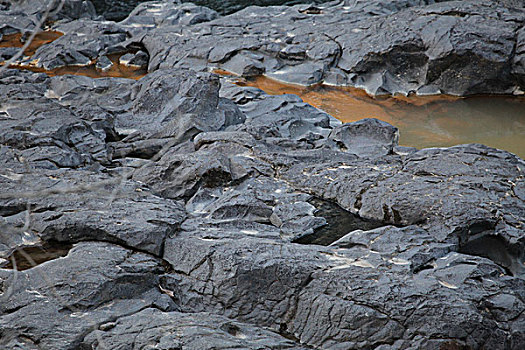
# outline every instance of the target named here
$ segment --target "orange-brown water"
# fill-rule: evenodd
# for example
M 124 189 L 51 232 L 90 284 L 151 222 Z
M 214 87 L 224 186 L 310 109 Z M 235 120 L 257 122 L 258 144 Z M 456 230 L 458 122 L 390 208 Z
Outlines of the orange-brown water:
M 137 67 L 123 65 L 119 64 L 119 59 L 124 53 L 118 53 L 107 56 L 114 63 L 108 70 L 102 70 L 95 67 L 96 62 L 86 66 L 75 66 L 61 67 L 56 69 L 48 70 L 31 65 L 11 65 L 10 67 L 45 73 L 51 76 L 71 74 L 72 75 L 79 75 L 88 76 L 93 78 L 112 77 L 119 77 L 135 79 L 139 79 L 148 73 L 146 69 Z M 37 34 L 32 42 L 24 52 L 24 56 L 32 56 L 40 46 L 47 44 L 59 38 L 64 34 L 54 31 L 45 31 Z M 21 33 L 4 35 L 0 43 L 0 47 L 14 47 L 18 48 L 23 47 L 25 42 Z
M 306 102 L 325 111 L 344 122 L 349 122 L 369 117 L 375 117 L 397 126 L 400 130 L 400 144 L 419 148 L 432 147 L 444 147 L 467 143 L 480 143 L 507 150 L 525 158 L 525 97 L 511 97 L 483 96 L 460 98 L 445 95 L 422 97 L 392 97 L 372 98 L 362 90 L 350 88 L 334 88 L 323 86 L 307 87 L 285 84 L 262 76 L 251 80 L 238 80 L 238 84 L 260 88 L 269 94 L 294 94 L 299 96 Z M 63 67 L 49 71 L 32 66 L 13 66 L 13 68 L 28 69 L 37 72 L 43 72 L 49 75 L 63 75 L 68 74 L 89 76 L 93 78 L 116 77 L 139 79 L 148 73 L 145 69 L 117 64 L 122 53 L 108 56 L 114 65 L 105 71 L 96 68 L 95 64 L 79 67 Z M 44 32 L 39 34 L 24 53 L 27 57 L 33 55 L 37 48 L 54 40 L 63 34 L 56 32 Z M 22 47 L 22 34 L 5 35 L 0 43 L 0 47 Z M 215 71 L 219 74 L 228 75 L 226 71 Z
M 147 74 L 147 69 L 143 68 L 122 65 L 118 63 L 120 58 L 124 53 L 108 55 L 108 58 L 114 63 L 108 70 L 103 70 L 96 68 L 95 62 L 86 66 L 72 66 L 62 67 L 50 70 L 45 70 L 45 69 L 33 66 L 25 66 L 11 65 L 12 68 L 26 69 L 31 71 L 45 73 L 51 76 L 64 75 L 70 74 L 71 75 L 80 75 L 94 78 L 113 77 L 128 78 L 137 80 Z
M 461 98 L 443 95 L 432 96 L 390 97 L 371 98 L 362 90 L 351 88 L 335 88 L 323 86 L 307 87 L 286 84 L 264 77 L 241 81 L 237 84 L 260 88 L 271 95 L 294 94 L 299 96 L 306 102 L 329 113 L 344 122 L 349 122 L 369 117 L 375 117 L 397 126 L 400 130 L 400 145 L 419 147 L 445 147 L 467 143 L 480 143 L 510 151 L 524 158 L 525 154 L 525 98 L 509 96 L 480 96 Z
M 39 47 L 43 45 L 47 44 L 57 39 L 64 34 L 56 31 L 44 31 L 36 34 L 34 38 L 24 52 L 24 56 L 32 56 Z M 0 43 L 0 47 L 14 47 L 19 48 L 23 47 L 25 43 L 25 39 L 22 33 L 16 33 L 14 34 L 4 35 Z

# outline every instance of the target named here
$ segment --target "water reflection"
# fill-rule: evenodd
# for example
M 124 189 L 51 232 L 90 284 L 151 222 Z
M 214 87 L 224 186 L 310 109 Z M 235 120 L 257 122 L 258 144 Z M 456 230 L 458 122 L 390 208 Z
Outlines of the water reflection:
M 525 157 L 525 98 L 508 96 L 481 96 L 462 98 L 447 96 L 371 98 L 361 90 L 349 88 L 344 89 L 321 86 L 308 88 L 280 83 L 265 77 L 261 77 L 241 82 L 238 84 L 257 87 L 270 94 L 282 94 L 287 93 L 299 95 L 304 101 L 317 107 L 345 122 L 355 121 L 367 117 L 375 117 L 397 126 L 400 130 L 400 144 L 419 148 L 434 147 L 444 147 L 467 143 L 480 143 L 512 152 L 523 158 Z

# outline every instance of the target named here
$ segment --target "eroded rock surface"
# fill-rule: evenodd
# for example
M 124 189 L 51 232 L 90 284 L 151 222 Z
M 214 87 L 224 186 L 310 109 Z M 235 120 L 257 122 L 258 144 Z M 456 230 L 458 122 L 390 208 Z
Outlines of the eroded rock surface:
M 255 71 L 285 82 L 307 85 L 322 83 L 335 85 L 364 87 L 372 95 L 401 93 L 469 95 L 483 93 L 523 93 L 521 33 L 525 20 L 524 4 L 517 2 L 476 0 L 443 2 L 425 1 L 355 1 L 349 0 L 310 7 L 304 5 L 264 8 L 251 7 L 234 14 L 194 26 L 181 26 L 177 35 L 169 34 L 170 29 L 160 28 L 150 32 L 142 41 L 151 54 L 150 71 L 160 67 L 220 67 L 248 77 Z M 218 34 L 222 39 L 219 44 L 213 40 Z M 158 40 L 160 35 L 163 39 L 162 44 Z
M 64 348 L 84 347 L 129 346 L 122 330 L 144 316 L 149 328 L 133 327 L 131 332 L 148 344 L 154 341 L 184 348 L 211 348 L 221 343 L 254 348 L 262 344 L 272 348 L 389 348 L 396 349 L 464 346 L 472 348 L 521 349 L 525 340 L 523 332 L 525 303 L 523 161 L 512 154 L 475 144 L 397 154 L 397 128 L 371 118 L 347 125 L 291 96 L 269 96 L 258 90 L 233 85 L 210 74 L 181 70 L 160 70 L 136 82 L 124 79 L 95 79 L 71 76 L 55 77 L 9 70 L 2 77 L 3 113 L 2 180 L 2 265 L 7 268 L 14 251 L 30 246 L 77 243 L 68 255 L 20 272 L 15 283 L 12 270 L 2 269 L 4 297 L 11 303 L 10 291 L 25 280 L 25 290 L 50 293 L 65 287 L 22 276 L 41 273 L 58 276 L 54 269 L 60 265 L 65 278 L 73 273 L 82 284 L 86 277 L 64 261 L 75 258 L 85 266 L 94 263 L 73 255 L 88 250 L 99 265 L 107 249 L 120 251 L 128 257 L 141 256 L 139 265 L 130 262 L 129 268 L 149 276 L 145 283 L 120 286 L 122 278 L 106 275 L 107 282 L 91 274 L 94 284 L 81 289 L 94 297 L 102 290 L 109 290 L 102 303 L 78 295 L 84 314 L 96 320 L 97 332 L 71 321 L 53 321 L 53 327 L 35 324 L 28 339 L 23 337 L 30 315 L 52 314 L 61 303 L 50 299 L 49 306 L 6 307 L 0 319 L 10 326 L 1 339 L 4 346 L 22 343 L 59 344 Z M 125 290 L 125 299 L 140 300 L 136 309 L 119 310 L 119 303 L 99 309 L 114 296 L 112 289 Z M 328 235 L 322 246 L 297 244 L 320 232 Z M 159 296 L 166 304 L 152 308 Z
M 290 65 L 291 76 L 309 80 L 311 71 L 323 77 L 344 59 L 345 48 L 319 34 L 336 22 L 365 12 L 367 28 L 357 22 L 337 27 L 359 35 L 389 36 L 389 26 L 414 26 L 412 30 L 391 38 L 397 54 L 387 49 L 381 54 L 421 57 L 420 45 L 409 51 L 402 40 L 418 42 L 417 18 L 452 21 L 455 28 L 477 31 L 494 24 L 502 36 L 513 30 L 520 39 L 520 12 L 515 2 L 503 1 L 499 6 L 480 1 L 449 2 L 426 6 L 424 1 L 346 2 L 317 7 L 250 8 L 230 17 L 220 17 L 210 10 L 172 2 L 143 4 L 122 23 L 64 19 L 55 25 L 63 27 L 67 41 L 43 48 L 37 53 L 45 65 L 48 49 L 81 51 L 72 38 L 77 30 L 102 41 L 86 44 L 86 57 L 99 59 L 113 49 L 100 43 L 116 34 L 118 47 L 140 47 L 149 53 L 151 73 L 138 81 L 116 78 L 95 79 L 70 75 L 55 77 L 11 69 L 0 74 L 0 348 L 118 349 L 268 349 L 523 349 L 525 345 L 525 162 L 513 154 L 476 144 L 420 150 L 398 148 L 398 128 L 373 118 L 346 124 L 290 95 L 270 96 L 257 89 L 238 86 L 203 69 L 213 62 L 249 75 L 270 63 Z M 470 65 L 454 71 L 464 73 L 480 62 L 470 54 L 482 49 L 492 69 L 506 71 L 522 50 L 518 44 L 509 57 L 499 35 L 491 41 L 498 55 L 485 51 L 484 35 L 472 47 L 463 49 Z M 301 27 L 310 22 L 304 36 L 276 42 L 274 55 L 262 50 L 244 30 L 259 30 L 258 41 L 276 39 Z M 14 271 L 19 256 L 29 258 L 36 247 L 66 250 L 23 271 Z M 490 74 L 479 89 L 498 88 L 514 80 L 518 68 L 495 84 L 489 84 Z M 395 80 L 399 87 L 421 67 L 411 66 Z M 454 85 L 464 93 L 472 93 L 467 77 Z M 365 68 L 391 61 L 367 57 Z M 225 39 L 208 51 L 206 42 L 218 37 Z M 312 36 L 316 45 L 304 48 L 300 44 Z M 201 45 L 186 52 L 197 34 Z M 446 86 L 446 68 L 437 85 Z M 463 33 L 453 44 L 466 44 Z M 271 27 L 268 17 L 284 25 Z M 233 19 L 246 26 L 228 25 Z M 183 68 L 191 62 L 196 71 Z M 312 32 L 312 20 L 319 30 Z
M 190 2 L 200 6 L 204 6 L 215 10 L 223 14 L 233 13 L 249 6 L 262 6 L 285 5 L 291 5 L 301 3 L 318 3 L 327 2 L 327 0 L 254 0 L 250 1 L 242 0 L 194 0 L 190 1 L 186 0 L 181 0 L 180 2 L 185 3 Z M 148 2 L 144 0 L 92 0 L 99 14 L 103 15 L 107 20 L 122 20 L 131 12 L 136 8 L 138 4 Z
M 120 23 L 92 21 L 93 17 L 74 15 L 84 3 L 68 1 L 76 10 L 54 25 L 52 29 L 66 33 L 60 39 L 41 48 L 31 60 L 19 62 L 49 69 L 69 65 L 86 65 L 107 59 L 107 55 L 118 52 L 145 52 L 140 65 L 148 63 L 150 72 L 160 68 L 190 68 L 196 70 L 224 69 L 245 77 L 262 74 L 286 82 L 304 85 L 323 84 L 362 87 L 371 95 L 416 93 L 422 95 L 443 93 L 461 96 L 486 93 L 509 94 L 524 94 L 522 35 L 525 18 L 525 10 L 520 2 L 502 0 L 436 1 L 376 0 L 369 2 L 347 0 L 315 5 L 259 7 L 253 6 L 224 17 L 209 8 L 175 1 L 143 2 Z M 28 30 L 32 16 L 22 15 L 15 25 L 5 24 L 4 33 Z
M 20 32 L 24 33 L 33 31 L 39 24 L 41 29 L 48 23 L 52 21 L 68 21 L 82 18 L 85 19 L 93 19 L 97 18 L 96 12 L 92 3 L 87 0 L 45 1 L 44 0 L 23 0 L 19 1 L 2 1 L 0 4 L 0 40 L 2 35 Z M 40 23 L 43 15 L 47 13 L 48 20 Z
M 438 1 L 378 0 L 364 2 L 352 0 L 336 1 L 315 5 L 252 7 L 224 16 L 206 7 L 171 0 L 142 3 L 121 22 L 95 21 L 91 10 L 79 11 L 77 7 L 88 6 L 89 2 L 65 1 L 70 8 L 51 28 L 66 34 L 54 42 L 40 48 L 34 57 L 20 60 L 19 65 L 34 65 L 48 69 L 70 65 L 88 65 L 97 62 L 103 68 L 109 54 L 143 52 L 139 65 L 148 65 L 150 72 L 160 68 L 189 68 L 203 71 L 219 68 L 247 77 L 263 74 L 284 82 L 305 85 L 323 84 L 364 88 L 371 95 L 418 93 L 422 95 L 443 93 L 462 96 L 477 94 L 524 94 L 523 30 L 525 22 L 525 11 L 522 2 L 501 0 Z M 6 19 L 2 33 L 25 32 L 36 22 L 23 7 L 4 11 Z

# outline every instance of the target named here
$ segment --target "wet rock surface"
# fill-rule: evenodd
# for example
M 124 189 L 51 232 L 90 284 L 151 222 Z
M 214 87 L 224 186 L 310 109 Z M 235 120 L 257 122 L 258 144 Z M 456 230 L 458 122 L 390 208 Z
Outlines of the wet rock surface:
M 266 66 L 268 57 L 247 35 L 229 42 L 230 33 L 239 27 L 220 24 L 230 20 L 202 7 L 165 2 L 141 4 L 128 19 L 120 23 L 68 18 L 58 23 L 67 38 L 39 49 L 40 64 L 45 64 L 48 50 L 75 52 L 96 60 L 117 48 L 134 48 L 133 57 L 148 55 L 151 72 L 140 80 L 48 75 L 13 69 L 0 72 L 0 345 L 8 349 L 232 349 L 359 349 L 523 349 L 525 345 L 525 162 L 511 153 L 476 144 L 408 151 L 398 147 L 398 128 L 373 118 L 345 124 L 291 95 L 270 96 L 258 89 L 238 86 L 203 69 L 212 62 L 240 67 L 246 62 L 251 68 L 238 70 L 247 74 Z M 279 13 L 290 26 L 319 17 L 319 28 L 329 28 L 328 14 L 338 13 L 334 21 L 366 5 L 370 25 L 382 19 L 387 27 L 394 12 L 402 19 L 422 13 L 441 18 L 448 5 L 468 11 L 447 13 L 458 26 L 489 4 L 473 1 L 428 5 L 419 1 L 332 3 L 321 9 L 298 7 L 252 8 L 233 16 L 239 20 L 256 20 L 249 11 L 261 11 L 260 24 Z M 318 36 L 310 49 L 292 41 L 273 58 L 277 67 L 284 60 L 306 73 L 303 63 L 329 62 L 340 49 Z M 502 20 L 500 33 L 522 21 L 514 2 L 501 2 L 499 15 L 479 21 L 478 26 L 514 16 L 512 20 Z M 208 40 L 224 34 L 225 40 L 210 51 L 206 45 L 185 52 L 192 30 Z M 75 44 L 73 37 L 80 31 L 88 38 L 100 38 L 97 42 Z M 20 256 L 35 262 L 21 271 L 14 269 Z M 57 254 L 40 259 L 41 246 Z M 163 40 L 168 51 L 155 51 Z M 184 68 L 190 61 L 197 71 Z

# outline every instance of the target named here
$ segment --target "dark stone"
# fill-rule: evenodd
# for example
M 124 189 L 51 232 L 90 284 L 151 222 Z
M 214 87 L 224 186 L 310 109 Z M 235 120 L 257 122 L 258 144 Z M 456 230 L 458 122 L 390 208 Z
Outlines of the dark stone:
M 136 253 L 118 246 L 102 243 L 83 243 L 72 249 L 67 256 L 16 274 L 11 270 L 0 270 L 1 291 L 0 322 L 2 329 L 2 336 L 0 343 L 4 348 L 35 348 L 39 347 L 69 349 L 77 349 L 86 334 L 106 323 L 153 306 L 166 311 L 176 310 L 176 306 L 167 295 L 161 293 L 157 286 L 159 282 L 158 274 L 162 272 L 163 268 L 159 260 L 142 253 Z
M 118 127 L 134 128 L 140 133 L 149 137 L 158 138 L 172 137 L 180 141 L 190 139 L 202 131 L 213 131 L 222 130 L 231 125 L 242 123 L 245 118 L 235 105 L 224 101 L 219 96 L 220 83 L 216 76 L 206 73 L 195 73 L 190 71 L 160 70 L 145 77 L 135 84 L 131 98 L 133 102 L 131 115 L 125 114 L 117 119 Z
M 86 192 L 62 194 L 50 194 L 29 200 L 29 208 L 23 205 L 24 200 L 2 200 L 0 205 L 19 208 L 5 218 L 5 222 L 21 230 L 12 236 L 13 243 L 9 244 L 9 248 L 37 243 L 38 239 L 44 241 L 71 243 L 89 240 L 94 240 L 118 243 L 142 251 L 157 255 L 161 255 L 165 238 L 176 232 L 181 223 L 185 218 L 185 211 L 178 203 L 161 200 L 150 193 L 139 184 L 128 182 L 121 183 L 119 179 L 82 172 L 70 176 L 54 171 L 47 171 L 38 176 L 24 176 L 23 182 L 2 177 L 1 182 L 6 192 L 29 190 L 36 185 L 43 191 L 57 189 L 63 189 L 90 184 L 106 183 L 107 188 L 116 187 L 104 194 L 97 194 L 96 188 L 91 195 Z M 37 236 L 31 239 L 34 234 L 24 234 L 23 229 L 27 215 L 31 215 L 31 224 Z M 49 179 L 58 176 L 60 180 Z
M 289 5 L 308 2 L 322 3 L 328 0 L 256 0 L 252 1 L 240 0 L 192 0 L 191 3 L 210 8 L 215 10 L 222 14 L 229 14 L 249 6 Z M 102 15 L 109 20 L 123 20 L 132 10 L 136 8 L 138 4 L 146 2 L 145 0 L 92 0 L 98 13 Z M 191 2 L 185 0 L 181 2 Z M 175 3 L 178 1 L 170 1 Z
M 133 54 L 129 54 L 123 55 L 120 59 L 120 63 L 125 65 L 128 66 L 134 66 L 139 67 L 146 68 L 148 64 L 149 57 L 147 53 L 143 51 L 138 51 L 137 53 Z
M 222 64 L 221 68 L 236 74 L 240 76 L 249 77 L 262 75 L 265 71 L 265 68 L 261 61 L 251 55 L 237 54 L 223 65 Z
M 49 78 L 39 74 L 7 70 L 0 78 L 6 113 L 2 135 L 0 181 L 4 190 L 0 196 L 0 266 L 8 267 L 13 252 L 49 244 L 77 244 L 66 257 L 47 261 L 18 273 L 18 282 L 13 283 L 11 269 L 0 269 L 4 299 L 0 316 L 3 346 L 79 348 L 101 347 L 101 342 L 129 347 L 128 328 L 143 345 L 219 347 L 225 344 L 255 348 L 261 344 L 277 348 L 302 348 L 297 344 L 329 349 L 398 347 L 439 348 L 454 345 L 475 348 L 488 344 L 495 349 L 520 349 L 524 346 L 523 314 L 525 307 L 523 209 L 523 161 L 510 153 L 474 144 L 441 149 L 404 150 L 397 147 L 397 128 L 373 119 L 345 124 L 289 95 L 271 97 L 256 89 L 231 85 L 211 74 L 179 70 L 159 70 L 136 82 L 123 79 L 95 79 L 71 76 Z M 32 290 L 45 296 L 62 295 L 69 308 L 53 298 L 45 304 L 27 301 L 38 296 Z M 53 277 L 51 285 L 38 277 L 41 270 Z M 56 317 L 59 308 L 73 317 Z M 5 297 L 16 291 L 18 298 Z M 50 319 L 44 324 L 34 318 Z
M 150 71 L 162 67 L 194 67 L 200 71 L 210 67 L 233 66 L 235 74 L 254 75 L 253 69 L 244 69 L 257 64 L 257 72 L 264 70 L 266 75 L 285 82 L 306 85 L 325 82 L 329 84 L 360 87 L 372 95 L 401 93 L 469 95 L 482 93 L 523 94 L 522 50 L 520 29 L 525 19 L 525 11 L 514 3 L 506 1 L 468 1 L 456 2 L 410 1 L 406 0 L 392 1 L 375 0 L 370 2 L 353 1 L 331 2 L 320 6 L 310 15 L 301 6 L 264 8 L 250 7 L 234 14 L 196 25 L 182 27 L 175 35 L 163 27 L 149 31 L 142 41 L 154 59 L 150 63 Z M 257 61 L 240 63 L 239 51 L 250 52 L 258 57 Z M 218 43 L 215 39 L 216 35 L 222 36 Z
M 490 294 L 483 291 L 483 285 L 491 285 L 495 288 L 502 288 L 512 294 L 505 305 L 503 299 L 498 307 L 518 307 L 512 314 L 515 318 L 525 307 L 506 277 L 500 277 L 501 270 L 486 260 L 453 253 L 444 253 L 433 269 L 425 269 L 415 275 L 410 274 L 410 261 L 405 259 L 424 246 L 408 244 L 397 252 L 372 250 L 360 245 L 347 249 L 326 250 L 305 246 L 286 246 L 258 238 L 239 237 L 231 240 L 219 240 L 207 238 L 195 230 L 168 242 L 165 256 L 173 265 L 176 271 L 165 278 L 164 288 L 173 291 L 182 306 L 194 312 L 208 310 L 233 318 L 283 331 L 311 345 L 324 348 L 373 347 L 383 343 L 397 344 L 400 348 L 416 343 L 424 349 L 436 338 L 438 347 L 453 338 L 461 344 L 475 348 L 488 341 L 496 341 L 500 343 L 497 347 L 502 348 L 509 345 L 505 333 L 495 329 L 496 321 L 475 306 L 482 302 Z M 520 320 L 512 324 L 513 334 L 519 334 Z M 426 300 L 421 307 L 417 300 Z M 468 335 L 472 331 L 477 332 L 475 337 Z M 413 229 L 404 231 L 412 236 Z
M 272 72 L 267 72 L 269 77 L 283 82 L 308 86 L 314 85 L 322 82 L 324 71 L 324 66 L 321 64 L 311 63 L 303 64 L 292 66 L 283 67 L 282 69 Z
M 97 68 L 102 70 L 105 71 L 109 69 L 113 66 L 113 62 L 106 56 L 102 56 L 97 60 L 96 67 Z
M 306 84 L 324 81 L 364 86 L 373 93 L 446 91 L 461 94 L 480 92 L 520 92 L 523 14 L 514 1 L 484 1 L 442 2 L 417 0 L 333 2 L 317 6 L 252 8 L 221 18 L 214 11 L 187 4 L 145 2 L 123 23 L 64 18 L 52 26 L 65 32 L 63 39 L 39 49 L 40 65 L 62 64 L 85 57 L 106 68 L 108 54 L 130 53 L 129 60 L 148 58 L 150 73 L 140 80 L 71 76 L 53 77 L 9 68 L 0 73 L 0 347 L 36 349 L 173 348 L 368 349 L 525 349 L 525 200 L 524 161 L 510 153 L 475 144 L 418 150 L 397 145 L 397 128 L 372 118 L 346 124 L 290 95 L 270 96 L 258 89 L 239 86 L 204 70 L 223 67 L 244 75 L 281 73 L 281 77 Z M 30 29 L 38 11 L 19 15 L 18 24 Z M 0 30 L 2 34 L 19 30 L 8 21 Z M 1 17 L 16 7 L 0 2 Z M 40 248 L 45 246 L 52 254 L 42 255 Z
M 78 20 L 61 25 L 58 25 L 55 29 L 66 34 L 51 43 L 41 46 L 30 60 L 38 59 L 38 66 L 48 70 L 65 66 L 83 66 L 88 65 L 94 60 L 105 55 L 126 50 L 124 43 L 128 37 L 124 29 L 111 23 L 95 22 L 84 20 Z
M 169 0 L 171 1 L 144 2 L 137 6 L 121 23 L 129 30 L 133 32 L 163 27 L 170 27 L 178 25 L 183 25 L 188 26 L 216 19 L 219 15 L 214 11 L 206 7 L 196 6 L 192 3 L 182 4 L 178 1 Z
M 247 121 L 237 129 L 251 133 L 258 139 L 275 137 L 284 142 L 289 139 L 313 146 L 315 142 L 327 136 L 333 126 L 341 124 L 337 119 L 305 103 L 295 95 L 270 96 L 257 89 L 245 89 L 229 84 L 225 84 L 221 91 L 221 95 L 238 103 L 240 110 L 247 116 Z
M 392 154 L 394 149 L 398 144 L 398 138 L 399 136 L 398 129 L 387 123 L 376 119 L 365 119 L 351 123 L 346 123 L 333 129 L 327 139 L 332 141 L 342 150 L 355 154 L 360 157 L 374 157 Z
M 113 348 L 142 349 L 152 347 L 165 350 L 184 349 L 194 349 L 211 350 L 239 348 L 253 350 L 262 349 L 284 349 L 307 350 L 292 341 L 270 331 L 231 320 L 227 318 L 207 313 L 200 313 L 188 314 L 177 312 L 164 312 L 153 308 L 149 308 L 137 313 L 100 326 L 98 330 L 92 332 L 86 336 L 80 345 L 79 349 L 101 349 Z

